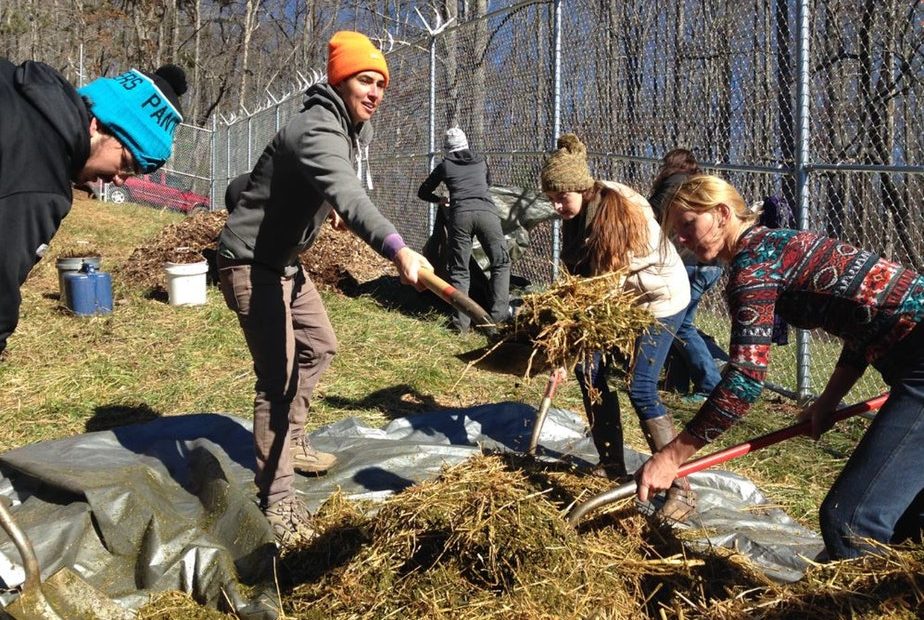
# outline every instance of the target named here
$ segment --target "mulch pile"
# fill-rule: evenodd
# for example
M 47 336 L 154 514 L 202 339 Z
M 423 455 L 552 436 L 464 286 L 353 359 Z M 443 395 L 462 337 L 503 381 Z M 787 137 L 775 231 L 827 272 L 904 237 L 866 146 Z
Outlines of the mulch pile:
M 122 281 L 149 292 L 165 290 L 166 285 L 163 267 L 164 262 L 192 262 L 207 258 L 213 263 L 218 235 L 227 218 L 227 211 L 193 214 L 180 222 L 166 226 L 159 234 L 144 245 L 136 249 L 118 272 Z M 356 236 L 346 231 L 336 231 L 325 225 L 312 247 L 299 257 L 312 281 L 321 289 L 338 290 L 374 279 L 385 274 L 396 274 L 391 262 L 381 257 Z
M 682 545 L 681 533 L 638 513 L 631 501 L 622 502 L 571 530 L 561 513 L 583 493 L 597 493 L 607 488 L 609 482 L 519 457 L 483 456 L 446 468 L 440 477 L 414 486 L 376 506 L 352 503 L 335 494 L 317 513 L 318 539 L 282 556 L 292 582 L 281 591 L 285 617 L 298 618 L 658 618 L 714 619 L 775 618 L 915 618 L 924 606 L 924 547 L 888 550 L 881 556 L 812 567 L 800 583 L 781 585 L 768 581 L 747 559 L 729 550 L 692 551 Z M 147 607 L 141 617 L 155 617 L 156 600 Z

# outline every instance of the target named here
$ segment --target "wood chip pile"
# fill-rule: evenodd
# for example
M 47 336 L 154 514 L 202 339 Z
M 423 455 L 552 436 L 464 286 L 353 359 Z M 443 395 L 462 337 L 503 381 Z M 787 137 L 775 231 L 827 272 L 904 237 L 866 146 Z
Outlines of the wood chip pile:
M 214 250 L 218 234 L 226 221 L 227 215 L 226 211 L 216 211 L 193 214 L 177 223 L 168 225 L 156 236 L 144 245 L 135 249 L 125 264 L 117 272 L 118 279 L 122 282 L 146 291 L 164 291 L 166 286 L 163 264 L 167 262 L 181 262 L 186 263 L 204 259 L 203 250 Z
M 189 262 L 201 259 L 210 252 L 214 254 L 218 236 L 227 218 L 226 210 L 192 215 L 177 223 L 167 226 L 148 243 L 136 249 L 119 272 L 120 280 L 147 291 L 165 290 L 165 278 L 163 268 L 164 262 Z M 318 287 L 329 290 L 340 290 L 344 287 L 366 282 L 386 274 L 396 274 L 391 262 L 381 257 L 349 231 L 335 231 L 325 225 L 311 248 L 299 257 L 309 276 Z

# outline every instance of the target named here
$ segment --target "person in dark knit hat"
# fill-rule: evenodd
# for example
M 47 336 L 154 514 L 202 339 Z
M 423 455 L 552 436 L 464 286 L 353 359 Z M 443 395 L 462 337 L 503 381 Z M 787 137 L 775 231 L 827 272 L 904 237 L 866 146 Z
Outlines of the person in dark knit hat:
M 658 322 L 638 337 L 627 379 L 629 397 L 652 453 L 670 442 L 676 434 L 672 417 L 661 401 L 657 389 L 659 375 L 690 298 L 688 278 L 678 252 L 668 240 L 663 239 L 661 229 L 647 200 L 629 187 L 616 182 L 595 180 L 589 171 L 586 148 L 576 135 L 568 133 L 559 137 L 558 148 L 546 161 L 541 171 L 542 188 L 563 220 L 561 260 L 570 273 L 587 277 L 610 272 L 623 272 L 623 289 L 633 293 L 641 306 L 649 310 Z M 602 351 L 595 354 L 591 363 L 575 368 L 591 430 L 592 438 L 600 456 L 600 464 L 592 473 L 621 481 L 628 480 L 623 451 L 623 432 L 618 397 L 610 391 L 607 380 L 610 367 L 622 362 L 623 357 L 617 352 Z M 668 489 L 665 500 L 657 512 L 666 519 L 684 520 L 695 510 L 695 498 L 686 479 L 682 478 Z
M 0 60 L 0 177 L 0 353 L 17 326 L 21 301 L 20 287 L 45 250 L 72 206 L 72 185 L 101 181 L 121 185 L 128 176 L 158 169 L 170 157 L 175 128 L 183 119 L 178 97 L 186 91 L 185 74 L 181 68 L 168 64 L 152 74 L 131 70 L 113 78 L 99 78 L 77 91 L 61 74 L 42 62 L 29 61 L 17 66 L 5 59 Z
M 228 307 L 236 313 L 254 362 L 256 378 L 253 418 L 257 498 L 280 547 L 303 544 L 313 537 L 312 515 L 294 492 L 294 472 L 320 474 L 336 464 L 336 456 L 313 448 L 304 433 L 313 388 L 332 361 L 338 344 L 320 296 L 299 262 L 299 255 L 311 246 L 326 219 L 342 223 L 383 256 L 393 261 L 405 283 L 416 284 L 419 269 L 433 269 L 425 259 L 406 245 L 392 223 L 381 214 L 366 194 L 372 180 L 362 162 L 373 133 L 369 120 L 381 103 L 390 76 L 384 56 L 362 33 L 341 30 L 329 42 L 328 81 L 309 87 L 301 112 L 293 116 L 266 147 L 245 183 L 234 181 L 225 200 L 233 205 L 218 241 L 218 262 L 221 287 Z
M 510 260 L 498 212 L 489 192 L 490 174 L 484 156 L 471 150 L 464 132 L 460 127 L 450 127 L 445 133 L 443 149 L 445 156 L 418 189 L 418 199 L 447 206 L 449 210 L 447 219 L 448 267 L 450 284 L 463 293 L 468 293 L 470 281 L 469 262 L 471 255 L 473 237 L 477 237 L 490 261 L 491 275 L 491 295 L 490 314 L 496 324 L 508 318 Z M 453 327 L 463 334 L 470 328 L 470 318 L 463 312 L 457 311 L 453 318 Z M 449 198 L 432 193 L 442 182 L 449 190 Z

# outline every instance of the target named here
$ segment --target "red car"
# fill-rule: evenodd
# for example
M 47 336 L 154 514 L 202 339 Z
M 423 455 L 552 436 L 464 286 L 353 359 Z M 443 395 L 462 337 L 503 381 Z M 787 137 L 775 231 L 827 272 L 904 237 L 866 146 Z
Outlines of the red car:
M 163 170 L 159 170 L 151 174 L 129 177 L 121 187 L 110 185 L 108 192 L 108 200 L 115 203 L 123 203 L 128 201 L 176 210 L 186 213 L 203 210 L 210 211 L 210 200 L 208 196 L 202 195 L 187 189 L 188 180 Z

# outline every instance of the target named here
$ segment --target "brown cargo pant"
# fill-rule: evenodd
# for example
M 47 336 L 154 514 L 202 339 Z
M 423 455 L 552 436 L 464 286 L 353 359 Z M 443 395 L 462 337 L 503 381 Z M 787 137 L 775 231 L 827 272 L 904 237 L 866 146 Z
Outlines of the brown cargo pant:
M 329 366 L 336 351 L 337 341 L 318 291 L 300 267 L 296 275 L 286 276 L 256 264 L 238 264 L 219 257 L 219 273 L 221 289 L 228 307 L 236 313 L 253 360 L 256 377 L 253 428 L 256 462 L 255 482 L 262 508 L 294 495 L 293 480 L 295 475 L 290 454 L 291 441 L 303 435 L 311 395 L 322 374 Z

